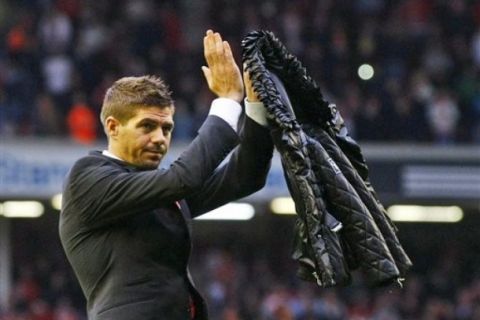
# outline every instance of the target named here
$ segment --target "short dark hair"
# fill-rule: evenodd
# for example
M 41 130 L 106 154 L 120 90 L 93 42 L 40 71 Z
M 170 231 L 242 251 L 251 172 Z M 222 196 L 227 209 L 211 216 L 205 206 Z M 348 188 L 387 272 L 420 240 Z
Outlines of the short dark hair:
M 173 101 L 170 90 L 163 80 L 157 76 L 148 75 L 137 77 L 124 77 L 116 81 L 107 91 L 104 98 L 100 116 L 102 124 L 105 125 L 107 117 L 112 116 L 122 123 L 124 123 L 134 116 L 138 109 L 148 107 L 173 107 Z

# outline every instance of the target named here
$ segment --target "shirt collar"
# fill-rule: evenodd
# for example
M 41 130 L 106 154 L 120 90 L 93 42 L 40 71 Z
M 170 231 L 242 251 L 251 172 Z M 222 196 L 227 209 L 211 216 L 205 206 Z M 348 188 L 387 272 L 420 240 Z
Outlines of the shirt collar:
M 107 150 L 103 150 L 102 153 L 104 155 L 111 158 L 125 162 L 124 160 L 116 156 Z

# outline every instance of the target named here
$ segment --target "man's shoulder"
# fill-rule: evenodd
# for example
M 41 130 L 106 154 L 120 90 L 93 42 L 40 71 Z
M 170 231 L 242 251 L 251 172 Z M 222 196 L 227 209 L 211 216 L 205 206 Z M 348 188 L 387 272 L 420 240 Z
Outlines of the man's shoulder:
M 121 166 L 117 164 L 109 158 L 105 156 L 99 151 L 94 151 L 85 156 L 78 159 L 73 165 L 66 176 L 63 184 L 64 192 L 66 192 L 72 188 L 82 188 L 90 186 L 97 183 L 99 179 L 102 179 L 106 176 L 108 176 L 118 171 L 124 171 Z
M 75 172 L 79 170 L 83 170 L 86 168 L 94 166 L 99 166 L 108 165 L 110 161 L 104 156 L 102 154 L 100 151 L 90 151 L 89 154 L 76 160 L 72 167 L 71 172 Z
M 125 166 L 119 163 L 115 160 L 103 155 L 101 151 L 92 151 L 87 155 L 78 159 L 73 165 L 70 170 L 67 176 L 69 180 L 75 179 L 79 177 L 85 177 L 91 175 L 96 175 L 103 176 L 102 171 L 105 175 L 113 171 L 125 171 Z

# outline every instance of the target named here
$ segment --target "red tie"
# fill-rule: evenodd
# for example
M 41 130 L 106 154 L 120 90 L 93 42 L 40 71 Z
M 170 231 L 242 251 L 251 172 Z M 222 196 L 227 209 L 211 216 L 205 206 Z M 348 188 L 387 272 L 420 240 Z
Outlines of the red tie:
M 191 319 L 195 319 L 195 305 L 193 300 L 190 296 L 189 298 L 189 307 L 190 315 Z

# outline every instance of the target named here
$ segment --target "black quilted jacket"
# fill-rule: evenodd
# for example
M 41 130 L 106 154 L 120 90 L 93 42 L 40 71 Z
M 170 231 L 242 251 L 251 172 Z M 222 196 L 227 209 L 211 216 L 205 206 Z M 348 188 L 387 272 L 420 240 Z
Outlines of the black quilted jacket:
M 302 278 L 313 281 L 324 287 L 349 284 L 351 277 L 350 271 L 359 268 L 370 284 L 383 284 L 401 280 L 412 264 L 398 240 L 395 227 L 387 216 L 368 179 L 368 169 L 358 144 L 351 138 L 335 105 L 325 101 L 317 84 L 309 77 L 299 61 L 290 53 L 272 33 L 264 31 L 254 31 L 243 40 L 243 62 L 250 74 L 255 91 L 266 107 L 271 135 L 280 154 L 289 190 L 294 200 L 298 217 L 296 221 L 293 258 L 299 262 L 299 274 Z

